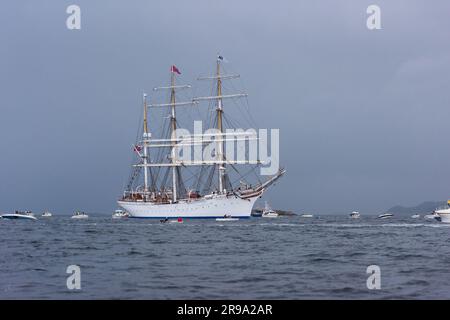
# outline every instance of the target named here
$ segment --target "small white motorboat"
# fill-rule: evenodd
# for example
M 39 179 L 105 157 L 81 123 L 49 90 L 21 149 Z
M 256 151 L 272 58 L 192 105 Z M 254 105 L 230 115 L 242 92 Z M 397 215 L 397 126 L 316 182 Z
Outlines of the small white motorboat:
M 251 216 L 254 217 L 262 217 L 262 215 L 263 209 L 255 209 L 257 210 L 252 210 Z
M 450 200 L 448 200 L 447 203 L 447 208 L 438 209 L 434 212 L 440 217 L 440 221 L 444 223 L 450 223 Z
M 90 216 L 84 212 L 76 211 L 78 212 L 75 212 L 73 216 L 72 215 L 71 219 L 86 219 Z
M 19 211 L 15 211 L 15 213 L 11 214 L 3 214 L 1 217 L 4 219 L 24 219 L 33 220 L 37 220 L 37 219 L 31 211 L 23 211 L 25 212 Z
M 437 212 L 436 210 L 435 212 L 434 212 L 430 214 L 425 215 L 424 218 L 430 220 L 434 220 L 441 221 L 441 217 Z
M 47 211 L 46 211 L 40 216 L 45 217 L 52 217 L 52 213 Z
M 410 217 L 414 219 L 420 218 L 420 214 L 415 214 Z
M 360 213 L 357 211 L 352 211 L 354 212 L 350 213 L 350 218 L 351 218 L 355 219 L 360 218 Z
M 113 219 L 128 218 L 129 216 L 129 214 L 125 211 L 120 209 L 116 209 L 118 210 L 115 210 L 112 216 Z
M 392 213 L 386 213 L 379 215 L 378 218 L 381 219 L 386 219 L 390 218 L 394 216 Z
M 313 218 L 314 217 L 313 214 L 306 214 L 308 213 L 300 215 L 301 218 Z
M 270 207 L 266 201 L 265 203 L 265 207 L 262 213 L 262 217 L 267 218 L 275 218 L 279 216 L 277 212 Z
M 222 218 L 216 218 L 216 221 L 236 221 L 240 219 L 238 218 L 234 218 L 230 215 L 224 215 L 224 217 Z

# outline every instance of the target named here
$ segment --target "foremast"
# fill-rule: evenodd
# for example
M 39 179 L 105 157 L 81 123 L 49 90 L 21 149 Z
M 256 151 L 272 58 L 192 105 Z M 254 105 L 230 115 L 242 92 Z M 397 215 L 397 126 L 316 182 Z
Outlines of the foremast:
M 216 128 L 218 132 L 216 159 L 216 164 L 218 171 L 218 193 L 222 194 L 233 190 L 226 190 L 225 185 L 226 167 L 226 163 L 239 163 L 230 159 L 225 159 L 224 154 L 224 143 L 225 138 L 223 122 L 223 99 L 246 97 L 247 93 L 228 94 L 223 96 L 222 89 L 222 80 L 229 79 L 239 78 L 239 75 L 221 75 L 221 64 L 223 61 L 223 57 L 218 54 L 216 61 L 216 74 L 213 76 L 198 78 L 198 80 L 216 80 L 216 96 L 202 97 L 197 97 L 193 99 L 193 101 L 212 100 L 216 100 L 216 110 L 217 124 Z M 259 163 L 258 159 L 255 163 Z
M 218 182 L 219 188 L 218 193 L 221 194 L 232 192 L 241 198 L 248 198 L 261 195 L 267 187 L 268 187 L 281 177 L 285 173 L 285 169 L 281 168 L 276 174 L 264 182 L 253 188 L 244 192 L 247 194 L 238 194 L 233 190 L 226 190 L 225 182 L 226 172 L 226 164 L 239 164 L 239 161 L 235 161 L 231 159 L 226 159 L 224 155 L 224 143 L 226 134 L 224 132 L 223 117 L 224 113 L 223 106 L 223 99 L 247 97 L 248 95 L 245 93 L 223 94 L 222 89 L 222 81 L 228 79 L 233 79 L 241 77 L 237 74 L 221 74 L 221 63 L 225 60 L 221 55 L 217 55 L 216 64 L 216 74 L 212 76 L 198 78 L 198 80 L 216 80 L 216 96 L 194 98 L 193 101 L 198 102 L 204 100 L 215 100 L 216 102 L 217 127 L 219 138 L 217 141 L 217 156 L 216 163 L 218 170 Z M 254 163 L 250 159 L 244 163 L 251 164 L 262 164 L 258 158 Z

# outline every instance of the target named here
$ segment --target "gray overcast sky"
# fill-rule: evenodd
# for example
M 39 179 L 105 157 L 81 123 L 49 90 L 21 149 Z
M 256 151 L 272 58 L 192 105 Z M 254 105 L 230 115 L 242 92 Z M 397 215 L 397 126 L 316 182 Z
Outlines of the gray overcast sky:
M 70 212 L 76 209 L 105 212 L 112 210 L 128 175 L 130 160 L 130 144 L 134 142 L 140 109 L 141 92 L 167 82 L 169 66 L 174 62 L 183 73 L 181 78 L 189 82 L 200 74 L 208 73 L 219 50 L 229 60 L 232 68 L 241 74 L 256 123 L 262 128 L 281 128 L 281 162 L 289 172 L 266 196 L 274 207 L 319 213 L 346 212 L 357 209 L 363 212 L 377 212 L 396 204 L 414 205 L 426 200 L 450 199 L 450 32 L 450 1 L 381 0 L 327 1 L 323 0 L 295 1 L 182 0 L 178 1 L 64 1 L 8 0 L 1 3 L 0 30 L 0 212 L 17 209 L 50 210 L 57 212 Z M 81 30 L 70 31 L 66 27 L 66 7 L 71 4 L 80 5 L 82 13 Z M 382 30 L 369 31 L 366 26 L 367 8 L 370 4 L 380 5 Z

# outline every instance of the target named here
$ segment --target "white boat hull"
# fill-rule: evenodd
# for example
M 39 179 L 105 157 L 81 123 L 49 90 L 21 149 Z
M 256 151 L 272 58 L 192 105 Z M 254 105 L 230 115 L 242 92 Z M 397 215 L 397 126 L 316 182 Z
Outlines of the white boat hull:
M 438 210 L 436 211 L 437 215 L 441 218 L 441 222 L 446 223 L 450 223 L 450 209 L 444 209 L 442 210 Z
M 442 218 L 437 214 L 427 214 L 429 215 L 425 215 L 424 218 L 424 219 L 435 220 L 439 220 Z
M 81 215 L 77 216 L 72 216 L 71 219 L 86 219 L 90 218 L 86 215 Z
M 33 220 L 37 220 L 37 218 L 33 216 L 29 215 L 19 214 L 3 214 L 2 217 L 4 219 L 24 219 Z
M 354 211 L 350 214 L 350 218 L 355 219 L 361 218 L 360 217 L 360 213 L 356 211 Z
M 207 199 L 205 198 L 193 200 L 183 200 L 173 204 L 155 204 L 151 202 L 125 201 L 118 201 L 118 205 L 127 211 L 131 218 L 153 218 L 157 219 L 174 218 L 186 218 L 190 219 L 199 218 L 222 218 L 226 215 L 235 218 L 250 218 L 252 209 L 257 197 L 242 199 L 235 196 L 217 195 L 212 198 Z

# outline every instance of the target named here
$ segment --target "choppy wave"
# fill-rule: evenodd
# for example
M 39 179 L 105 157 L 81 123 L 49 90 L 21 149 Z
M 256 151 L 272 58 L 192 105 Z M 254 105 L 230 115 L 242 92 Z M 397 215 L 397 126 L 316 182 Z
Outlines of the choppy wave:
M 384 298 L 450 298 L 450 279 L 447 275 L 447 267 L 450 262 L 450 241 L 449 224 L 400 218 L 380 221 L 373 217 L 349 221 L 348 217 L 329 216 L 305 220 L 298 217 L 281 218 L 268 220 L 259 218 L 228 222 L 218 222 L 214 220 L 187 220 L 182 224 L 164 224 L 150 220 L 113 220 L 109 217 L 91 216 L 88 221 L 76 221 L 56 215 L 50 219 L 34 221 L 0 221 L 0 241 L 7 244 L 0 247 L 0 267 L 4 272 L 0 273 L 0 298 L 39 298 L 78 299 L 82 298 L 129 299 L 138 298 L 181 299 L 185 298 L 236 299 L 330 298 L 347 299 Z M 74 293 L 65 287 L 66 268 L 72 264 L 79 265 L 82 271 L 82 291 Z M 382 277 L 382 290 L 375 292 L 366 288 L 367 265 L 380 265 Z

